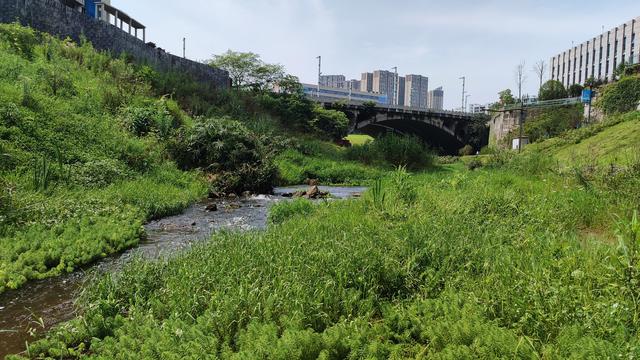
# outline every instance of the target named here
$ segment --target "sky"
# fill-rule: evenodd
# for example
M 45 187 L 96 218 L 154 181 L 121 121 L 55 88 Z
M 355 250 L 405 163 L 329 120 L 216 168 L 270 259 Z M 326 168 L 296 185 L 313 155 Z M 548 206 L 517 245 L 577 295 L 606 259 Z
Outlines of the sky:
M 470 104 L 485 104 L 496 100 L 498 91 L 510 88 L 516 93 L 515 67 L 525 61 L 527 77 L 523 93 L 536 94 L 540 82 L 531 67 L 541 59 L 548 63 L 551 57 L 600 33 L 603 25 L 607 30 L 640 15 L 640 1 L 636 0 L 438 0 L 208 0 L 175 1 L 139 0 L 133 1 L 113 0 L 111 4 L 121 9 L 147 26 L 147 40 L 174 54 L 182 55 L 182 38 L 186 38 L 186 56 L 194 60 L 205 60 L 229 50 L 258 53 L 265 62 L 283 64 L 288 72 L 299 77 L 302 82 L 317 84 L 317 55 L 323 58 L 323 74 L 343 74 L 349 78 L 360 79 L 361 72 L 390 69 L 397 66 L 400 74 L 418 74 L 428 76 L 430 89 L 442 86 L 445 92 L 445 108 L 461 107 L 462 97 L 462 76 L 466 77 Z

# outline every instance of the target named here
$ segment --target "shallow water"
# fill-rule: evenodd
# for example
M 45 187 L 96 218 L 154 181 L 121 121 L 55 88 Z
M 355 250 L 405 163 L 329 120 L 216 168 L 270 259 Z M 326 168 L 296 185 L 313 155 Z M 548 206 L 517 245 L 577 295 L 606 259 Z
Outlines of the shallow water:
M 262 195 L 230 201 L 220 200 L 208 200 L 197 203 L 185 210 L 182 214 L 153 221 L 145 225 L 146 239 L 136 247 L 121 254 L 104 259 L 80 271 L 46 280 L 31 282 L 18 290 L 10 291 L 0 295 L 0 359 L 9 354 L 14 354 L 24 351 L 26 342 L 33 341 L 46 330 L 59 323 L 72 319 L 75 315 L 74 303 L 83 284 L 91 274 L 116 271 L 136 255 L 152 259 L 182 251 L 196 242 L 208 240 L 214 231 L 225 229 L 242 231 L 266 229 L 267 224 L 268 208 L 276 202 L 285 200 L 283 194 L 293 193 L 299 190 L 306 190 L 308 185 L 274 189 L 274 195 Z M 319 190 L 329 192 L 333 198 L 342 199 L 358 196 L 367 189 L 360 187 L 329 187 L 321 186 Z M 219 211 L 213 212 L 206 211 L 206 206 L 216 203 Z

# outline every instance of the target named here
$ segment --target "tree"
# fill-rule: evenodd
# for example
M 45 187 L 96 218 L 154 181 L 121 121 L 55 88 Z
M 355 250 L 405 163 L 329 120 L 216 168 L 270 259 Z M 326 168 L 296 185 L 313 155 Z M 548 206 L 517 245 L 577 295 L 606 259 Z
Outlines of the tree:
M 539 80 L 539 88 L 541 88 L 543 84 L 544 76 L 545 73 L 547 68 L 546 62 L 543 60 L 539 60 L 533 67 L 532 69 L 534 73 L 535 73 Z
M 606 114 L 622 113 L 635 110 L 640 102 L 640 76 L 626 76 L 620 80 L 610 84 L 601 88 L 599 99 L 597 101 L 596 106 L 603 110 Z
M 556 80 L 550 80 L 542 84 L 544 85 L 540 88 L 539 95 L 539 100 L 549 100 L 562 99 L 568 96 L 567 92 L 563 84 Z
M 583 111 L 581 106 L 574 105 L 572 106 L 551 108 L 536 111 L 531 114 L 524 126 L 525 131 L 531 142 L 536 142 L 557 136 L 568 130 L 576 127 L 583 118 Z
M 298 77 L 291 75 L 285 75 L 278 83 L 278 84 L 282 93 L 293 95 L 291 94 L 303 94 L 303 88 L 300 82 Z
M 508 105 L 515 104 L 516 101 L 512 94 L 512 92 L 509 88 L 500 92 L 499 93 L 500 104 L 504 106 L 504 105 Z
M 209 65 L 228 71 L 234 86 L 237 90 L 250 87 L 258 90 L 262 90 L 272 85 L 284 77 L 284 67 L 279 64 L 268 64 L 263 62 L 257 54 L 249 52 L 246 53 L 229 50 L 221 55 L 214 55 L 212 60 L 209 61 Z
M 577 97 L 581 96 L 584 87 L 579 84 L 574 84 L 570 86 L 567 92 L 569 97 Z
M 520 64 L 518 64 L 515 70 L 515 74 L 516 82 L 518 90 L 518 98 L 521 102 L 522 98 L 522 90 L 523 86 L 526 81 L 527 78 L 525 72 L 525 68 L 526 64 L 523 60 Z

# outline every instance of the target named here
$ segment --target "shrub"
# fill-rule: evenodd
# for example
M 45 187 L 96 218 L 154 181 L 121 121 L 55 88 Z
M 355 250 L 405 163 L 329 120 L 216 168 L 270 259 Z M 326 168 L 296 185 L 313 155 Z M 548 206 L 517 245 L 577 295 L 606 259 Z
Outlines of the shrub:
M 612 83 L 602 88 L 602 92 L 600 97 L 597 101 L 595 105 L 603 110 L 607 114 L 623 113 L 635 110 L 640 102 L 640 76 L 627 76 L 614 83 Z
M 59 96 L 68 97 L 76 95 L 76 90 L 68 71 L 60 66 L 51 66 L 49 67 L 40 68 L 38 72 L 38 76 L 44 83 L 48 91 L 54 96 Z
M 70 176 L 70 183 L 87 187 L 103 187 L 124 179 L 131 178 L 133 175 L 131 170 L 124 164 L 120 161 L 112 159 L 101 159 L 81 164 L 77 164 L 71 167 Z
M 536 142 L 557 136 L 570 129 L 576 128 L 583 118 L 583 108 L 579 105 L 573 106 L 556 108 L 540 110 L 532 113 L 524 124 L 524 129 L 531 142 Z
M 152 103 L 148 103 L 141 106 L 130 106 L 124 110 L 124 123 L 126 128 L 135 135 L 141 137 L 145 136 L 151 133 L 156 133 L 162 138 L 166 139 L 172 131 L 180 127 L 183 123 L 184 119 L 181 113 L 172 106 L 171 113 L 166 101 L 162 100 Z
M 584 87 L 579 84 L 574 84 L 570 86 L 567 91 L 569 97 L 580 97 L 584 88 Z
M 474 150 L 472 146 L 470 145 L 465 145 L 464 147 L 459 150 L 459 155 L 462 156 L 469 156 L 474 154 Z
M 335 110 L 328 110 L 318 106 L 314 110 L 314 118 L 309 123 L 312 129 L 313 129 L 321 135 L 333 140 L 342 139 L 348 134 L 349 121 L 346 115 L 342 112 Z
M 475 157 L 469 161 L 466 166 L 467 166 L 468 169 L 472 171 L 480 168 L 483 167 L 483 164 L 480 158 Z
M 539 99 L 544 101 L 545 100 L 550 100 L 561 99 L 566 98 L 568 94 L 567 91 L 562 83 L 556 80 L 550 80 L 543 84 L 539 91 Z
M 12 24 L 5 24 L 0 27 L 0 39 L 3 45 L 8 45 L 9 49 L 15 53 L 29 60 L 33 59 L 34 54 L 34 50 L 40 39 L 38 34 L 32 28 L 20 26 L 17 22 Z
M 277 173 L 273 162 L 264 155 L 264 147 L 255 134 L 251 133 L 246 127 L 239 122 L 224 118 L 199 119 L 192 128 L 182 131 L 172 143 L 170 149 L 178 164 L 184 169 L 199 168 L 211 173 L 217 174 L 212 185 L 220 191 L 238 191 L 249 190 L 257 192 L 270 192 Z

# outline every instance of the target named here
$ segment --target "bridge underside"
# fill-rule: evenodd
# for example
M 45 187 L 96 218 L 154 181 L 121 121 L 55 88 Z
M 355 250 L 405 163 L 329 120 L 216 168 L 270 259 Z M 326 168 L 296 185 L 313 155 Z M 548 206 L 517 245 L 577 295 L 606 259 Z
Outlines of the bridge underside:
M 355 130 L 357 133 L 361 133 L 375 137 L 388 133 L 394 132 L 403 135 L 412 135 L 421 139 L 432 149 L 443 155 L 457 155 L 459 150 L 465 145 L 457 138 L 436 126 L 421 121 L 403 120 L 396 120 L 380 121 L 368 124 Z

